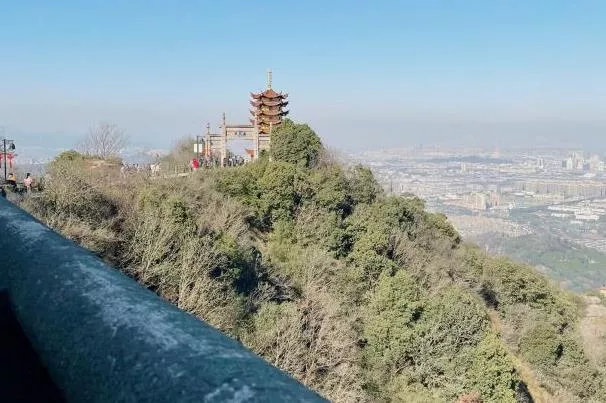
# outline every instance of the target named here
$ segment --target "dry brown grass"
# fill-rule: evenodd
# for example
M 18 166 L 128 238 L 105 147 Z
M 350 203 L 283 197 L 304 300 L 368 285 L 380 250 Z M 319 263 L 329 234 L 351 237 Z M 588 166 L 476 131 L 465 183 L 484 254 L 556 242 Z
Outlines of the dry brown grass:
M 606 368 L 606 308 L 598 297 L 589 296 L 585 298 L 586 305 L 585 314 L 580 325 L 580 332 L 586 354 L 590 361 L 596 366 Z
M 338 297 L 330 292 L 331 286 L 327 274 L 335 262 L 324 252 L 312 249 L 302 253 L 296 264 L 302 273 L 297 282 L 301 289 L 299 298 L 294 301 L 278 305 L 270 303 L 261 307 L 262 313 L 255 323 L 255 329 L 243 340 L 246 344 L 273 364 L 288 372 L 301 381 L 317 390 L 332 401 L 347 402 L 360 402 L 369 401 L 369 397 L 363 389 L 362 384 L 363 375 L 359 360 L 359 351 L 354 323 L 357 316 L 347 312 Z
M 478 393 L 474 392 L 462 395 L 458 398 L 457 403 L 482 403 L 482 401 Z

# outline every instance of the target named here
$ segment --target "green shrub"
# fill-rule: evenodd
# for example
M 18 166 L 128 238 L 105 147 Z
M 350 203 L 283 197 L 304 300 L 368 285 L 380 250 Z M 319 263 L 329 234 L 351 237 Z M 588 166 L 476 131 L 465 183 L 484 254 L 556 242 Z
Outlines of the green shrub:
M 468 389 L 479 392 L 483 402 L 516 402 L 515 394 L 519 379 L 513 364 L 505 347 L 492 331 L 484 337 L 475 350 L 469 371 L 469 378 Z
M 352 202 L 354 204 L 364 203 L 369 204 L 375 201 L 379 196 L 383 194 L 383 190 L 374 177 L 370 169 L 362 165 L 356 165 L 348 171 L 349 184 Z
M 329 210 L 336 211 L 342 215 L 350 213 L 352 207 L 348 192 L 349 192 L 347 180 L 341 168 L 337 166 L 331 166 L 314 169 L 309 177 L 309 181 L 311 188 L 310 192 L 315 202 Z
M 556 329 L 550 324 L 543 321 L 539 321 L 524 334 L 521 336 L 519 346 L 522 356 L 529 362 L 544 370 L 548 370 L 556 364 L 562 353 L 562 348 L 559 335 Z
M 380 373 L 397 375 L 400 371 L 414 360 L 415 340 L 418 336 L 414 324 L 419 320 L 425 305 L 424 299 L 414 280 L 404 271 L 398 271 L 395 275 L 381 274 L 374 292 L 365 311 L 364 335 L 368 344 L 366 350 L 367 358 Z
M 264 218 L 267 223 L 274 222 L 284 219 L 291 219 L 297 202 L 296 197 L 294 181 L 296 172 L 296 167 L 288 162 L 269 162 L 264 173 L 258 182 L 259 189 L 261 194 L 259 203 Z
M 295 124 L 291 119 L 286 119 L 272 132 L 271 153 L 275 161 L 285 162 L 306 167 L 313 167 L 317 160 L 319 154 L 322 149 L 322 145 L 320 139 L 310 127 L 306 124 Z
M 75 161 L 80 161 L 85 159 L 85 156 L 78 152 L 73 150 L 69 150 L 61 153 L 57 156 L 55 157 L 54 162 Z

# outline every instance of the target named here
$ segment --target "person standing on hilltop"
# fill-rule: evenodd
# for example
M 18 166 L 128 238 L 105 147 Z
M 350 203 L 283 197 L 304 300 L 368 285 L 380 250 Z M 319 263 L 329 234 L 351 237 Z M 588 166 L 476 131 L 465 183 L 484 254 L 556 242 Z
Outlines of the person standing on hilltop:
M 16 181 L 16 177 L 13 172 L 9 173 L 7 180 L 7 184 L 10 185 L 13 191 L 15 190 L 17 185 Z
M 28 174 L 27 172 L 25 179 L 24 180 L 24 185 L 27 193 L 30 193 L 32 190 L 33 179 L 29 172 Z
M 194 172 L 198 170 L 199 166 L 199 162 L 198 160 L 194 158 L 191 162 L 191 167 Z

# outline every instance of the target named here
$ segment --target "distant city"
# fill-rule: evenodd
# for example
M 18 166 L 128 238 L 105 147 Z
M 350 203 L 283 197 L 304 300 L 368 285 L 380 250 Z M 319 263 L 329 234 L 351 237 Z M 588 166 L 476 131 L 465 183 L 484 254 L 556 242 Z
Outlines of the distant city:
M 358 160 L 370 166 L 386 190 L 394 194 L 410 193 L 425 199 L 429 210 L 445 213 L 464 239 L 478 244 L 492 253 L 503 254 L 526 262 L 545 272 L 565 287 L 577 290 L 594 289 L 606 284 L 606 176 L 604 156 L 597 153 L 556 149 L 523 149 L 491 150 L 467 148 L 452 149 L 440 148 L 408 148 L 370 151 L 353 156 Z

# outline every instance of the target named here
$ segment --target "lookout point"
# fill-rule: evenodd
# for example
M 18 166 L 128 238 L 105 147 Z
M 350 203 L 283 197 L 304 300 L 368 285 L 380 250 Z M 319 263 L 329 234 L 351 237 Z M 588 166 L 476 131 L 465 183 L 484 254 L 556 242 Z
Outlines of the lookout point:
M 272 87 L 272 73 L 270 69 L 267 74 L 267 85 L 264 91 L 250 94 L 251 115 L 250 123 L 244 124 L 227 123 L 226 113 L 223 113 L 222 122 L 219 127 L 219 133 L 211 133 L 210 124 L 206 126 L 207 130 L 204 135 L 199 136 L 194 149 L 206 159 L 218 159 L 223 167 L 229 155 L 228 142 L 232 140 L 246 140 L 252 142 L 252 147 L 245 150 L 251 160 L 257 159 L 261 153 L 269 151 L 272 131 L 276 127 L 280 125 L 284 116 L 288 115 L 289 111 L 284 108 L 288 105 L 287 98 L 289 94 L 275 91 Z

